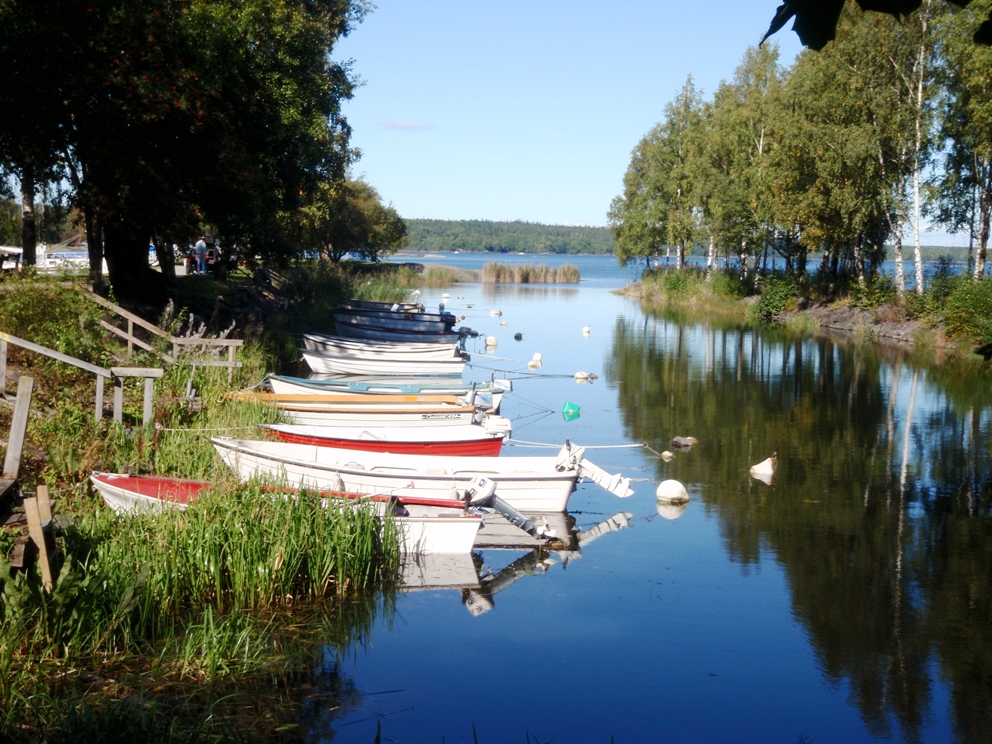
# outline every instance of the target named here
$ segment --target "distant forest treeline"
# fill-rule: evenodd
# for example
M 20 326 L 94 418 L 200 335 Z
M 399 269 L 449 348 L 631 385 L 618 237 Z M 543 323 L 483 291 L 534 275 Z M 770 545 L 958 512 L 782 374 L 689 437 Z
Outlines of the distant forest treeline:
M 599 227 L 548 225 L 520 221 L 500 222 L 481 220 L 463 220 L 455 221 L 424 219 L 406 219 L 409 241 L 406 249 L 426 253 L 444 251 L 503 253 L 610 254 L 615 250 L 615 239 L 607 227 Z

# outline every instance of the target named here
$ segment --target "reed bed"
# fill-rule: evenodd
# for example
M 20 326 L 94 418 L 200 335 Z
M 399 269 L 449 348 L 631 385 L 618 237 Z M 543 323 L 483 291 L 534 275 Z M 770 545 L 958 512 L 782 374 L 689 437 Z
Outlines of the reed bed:
M 578 268 L 570 264 L 566 264 L 556 267 L 551 267 L 545 264 L 513 264 L 492 262 L 484 265 L 481 274 L 481 282 L 486 283 L 513 283 L 517 284 L 530 283 L 576 283 L 580 281 L 580 273 Z

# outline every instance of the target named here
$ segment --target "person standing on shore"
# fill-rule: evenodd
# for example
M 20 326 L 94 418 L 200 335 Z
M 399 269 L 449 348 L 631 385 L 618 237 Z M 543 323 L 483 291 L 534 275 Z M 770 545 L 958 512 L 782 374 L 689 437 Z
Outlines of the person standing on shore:
M 195 245 L 196 267 L 196 273 L 201 274 L 205 274 L 207 270 L 206 267 L 206 250 L 205 237 L 202 235 Z

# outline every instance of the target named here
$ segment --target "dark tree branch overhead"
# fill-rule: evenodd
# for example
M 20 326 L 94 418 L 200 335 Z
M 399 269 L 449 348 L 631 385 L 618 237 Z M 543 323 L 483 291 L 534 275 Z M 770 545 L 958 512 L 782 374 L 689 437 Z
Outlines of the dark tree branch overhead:
M 837 25 L 845 0 L 786 0 L 778 8 L 762 42 L 779 31 L 790 19 L 795 18 L 793 27 L 804 46 L 820 51 L 827 43 L 835 38 Z M 858 5 L 862 10 L 886 13 L 900 18 L 916 10 L 921 4 L 921 0 L 856 0 Z M 974 34 L 975 43 L 992 46 L 992 12 L 989 17 L 984 21 Z M 955 5 L 964 8 L 969 4 L 971 0 L 947 0 Z

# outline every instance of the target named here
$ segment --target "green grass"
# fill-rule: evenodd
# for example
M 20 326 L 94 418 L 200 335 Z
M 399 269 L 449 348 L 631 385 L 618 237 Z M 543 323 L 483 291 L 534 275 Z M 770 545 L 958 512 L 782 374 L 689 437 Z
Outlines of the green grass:
M 47 482 L 59 512 L 74 517 L 59 542 L 64 562 L 54 592 L 45 594 L 35 571 L 11 573 L 5 558 L 13 535 L 0 532 L 0 695 L 0 740 L 28 741 L 249 739 L 296 723 L 305 695 L 271 695 L 272 685 L 311 677 L 330 646 L 349 643 L 368 629 L 381 601 L 387 612 L 399 556 L 395 524 L 363 508 L 323 507 L 313 493 L 283 499 L 257 484 L 237 485 L 214 453 L 208 438 L 219 433 L 255 438 L 259 424 L 279 420 L 279 412 L 263 405 L 224 399 L 224 391 L 250 386 L 279 365 L 282 346 L 269 335 L 249 331 L 232 380 L 227 369 L 203 366 L 195 351 L 165 368 L 165 376 L 156 382 L 156 423 L 141 427 L 141 385 L 126 385 L 123 424 L 93 420 L 93 376 L 45 358 L 11 355 L 37 379 L 21 480 L 32 490 L 37 482 Z M 121 358 L 122 349 L 98 330 L 99 309 L 70 287 L 23 282 L 0 291 L 2 326 L 102 365 Z M 217 484 L 189 511 L 117 517 L 99 504 L 85 480 L 92 470 L 150 472 L 209 479 Z M 337 272 L 311 265 L 321 290 L 306 286 L 306 272 L 281 280 L 300 282 L 290 302 L 323 307 L 341 299 L 319 291 L 393 298 L 405 295 L 394 272 Z M 126 361 L 133 366 L 161 366 L 161 359 L 145 351 Z M 257 721 L 243 721 L 246 708 L 256 709 Z M 189 388 L 197 390 L 197 407 L 185 397 Z

